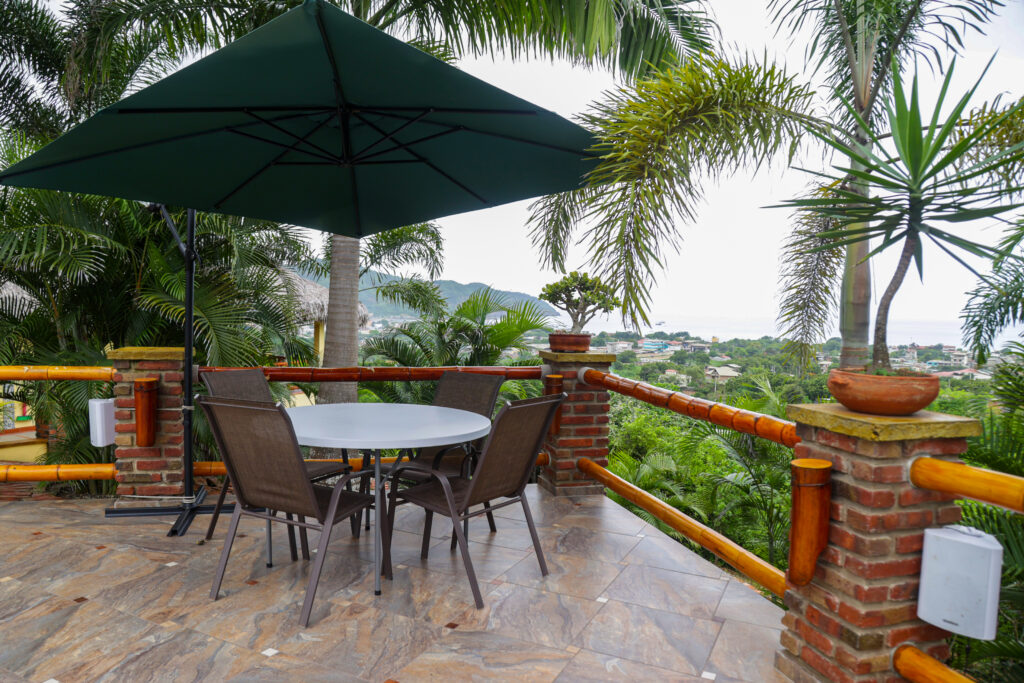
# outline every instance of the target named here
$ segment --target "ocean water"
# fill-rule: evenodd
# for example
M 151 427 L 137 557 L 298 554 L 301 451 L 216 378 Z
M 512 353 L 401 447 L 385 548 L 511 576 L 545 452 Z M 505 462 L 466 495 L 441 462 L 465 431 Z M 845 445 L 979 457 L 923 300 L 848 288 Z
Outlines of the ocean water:
M 660 330 L 668 333 L 683 332 L 709 340 L 715 336 L 724 341 L 737 338 L 744 339 L 755 339 L 764 336 L 775 336 L 779 334 L 773 319 L 750 317 L 716 317 L 695 316 L 686 318 L 652 318 L 653 325 L 642 330 L 645 334 Z M 915 343 L 923 346 L 941 343 L 963 347 L 963 339 L 959 320 L 938 321 L 934 320 L 890 320 L 888 332 L 889 345 L 897 345 Z M 626 329 L 618 317 L 597 317 L 587 327 L 587 331 L 594 333 L 602 331 L 612 332 Z M 1024 332 L 1024 326 L 1008 329 L 998 338 L 997 347 L 1008 341 L 1020 339 Z M 839 336 L 836 329 L 832 336 Z

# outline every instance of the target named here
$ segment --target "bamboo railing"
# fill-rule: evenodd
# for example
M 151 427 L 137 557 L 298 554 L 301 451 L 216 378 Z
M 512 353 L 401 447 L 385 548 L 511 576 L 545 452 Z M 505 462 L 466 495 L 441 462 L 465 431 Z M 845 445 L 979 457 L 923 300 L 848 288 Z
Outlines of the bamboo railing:
M 700 420 L 726 427 L 739 432 L 753 435 L 791 447 L 800 442 L 794 422 L 690 396 L 651 385 L 640 381 L 627 379 L 591 368 L 582 368 L 579 378 L 588 384 L 601 386 L 617 393 Z
M 542 366 L 466 366 L 416 367 L 378 367 L 356 366 L 354 367 L 320 368 L 310 367 L 266 367 L 261 368 L 269 381 L 305 382 L 355 382 L 378 381 L 427 381 L 439 379 L 444 372 L 460 372 L 490 375 L 501 375 L 509 379 L 525 380 L 529 379 L 540 380 L 542 376 Z M 215 372 L 242 369 L 233 367 L 199 367 L 199 373 Z
M 721 534 L 703 525 L 647 492 L 633 485 L 587 458 L 579 458 L 576 467 L 619 495 L 642 508 L 718 557 L 742 573 L 780 597 L 784 595 L 786 588 L 785 573 Z
M 115 371 L 113 367 L 99 366 L 0 366 L 0 381 L 52 381 L 61 380 L 100 381 L 111 382 Z
M 31 465 L 0 465 L 0 482 L 27 482 L 89 480 L 111 480 L 115 478 L 116 468 L 115 463 L 101 463 L 97 464 Z M 226 472 L 223 462 L 217 461 L 198 461 L 193 464 L 193 473 L 197 476 L 224 476 Z M 360 457 L 353 457 L 347 462 L 357 471 L 371 464 Z M 536 466 L 546 466 L 549 462 L 549 455 L 542 451 L 537 458 Z M 308 462 L 344 462 L 340 459 L 312 459 Z M 396 457 L 382 457 L 382 463 L 394 463 Z
M 910 481 L 918 487 L 959 496 L 997 505 L 1018 512 L 1024 512 L 1024 478 L 963 464 L 925 456 L 915 459 L 910 465 Z
M 895 652 L 893 658 L 893 665 L 898 673 L 914 683 L 971 683 L 975 680 L 953 669 L 912 645 L 900 645 Z

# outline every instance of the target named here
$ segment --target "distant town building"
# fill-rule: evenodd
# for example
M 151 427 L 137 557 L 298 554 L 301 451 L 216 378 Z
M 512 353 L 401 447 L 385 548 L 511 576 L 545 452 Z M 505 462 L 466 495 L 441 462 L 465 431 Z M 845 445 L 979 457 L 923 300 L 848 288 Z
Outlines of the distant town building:
M 726 366 L 715 367 L 713 366 L 708 366 L 705 371 L 705 376 L 708 381 L 726 381 L 733 378 L 741 376 L 742 373 L 732 367 Z

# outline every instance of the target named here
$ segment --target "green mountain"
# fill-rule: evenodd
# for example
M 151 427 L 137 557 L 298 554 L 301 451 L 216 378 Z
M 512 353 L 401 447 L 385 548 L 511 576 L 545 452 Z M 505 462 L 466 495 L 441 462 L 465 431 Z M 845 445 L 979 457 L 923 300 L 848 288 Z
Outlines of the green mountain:
M 416 317 L 417 313 L 405 307 L 377 299 L 373 289 L 374 282 L 396 280 L 396 276 L 380 275 L 372 271 L 360 279 L 360 300 L 368 309 L 375 320 L 387 319 L 402 316 Z M 462 283 L 451 280 L 436 280 L 435 283 L 448 303 L 450 310 L 467 299 L 476 291 L 488 287 L 480 282 Z M 559 312 L 547 303 L 533 296 L 520 292 L 501 290 L 494 290 L 506 297 L 509 303 L 517 303 L 523 300 L 532 301 L 543 313 L 558 318 Z M 318 283 L 327 286 L 328 282 L 327 278 L 314 278 Z

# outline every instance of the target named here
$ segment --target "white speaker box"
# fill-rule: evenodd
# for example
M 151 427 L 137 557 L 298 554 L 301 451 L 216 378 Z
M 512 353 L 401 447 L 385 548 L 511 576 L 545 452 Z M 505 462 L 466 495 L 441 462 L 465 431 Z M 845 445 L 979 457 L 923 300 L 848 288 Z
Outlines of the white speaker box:
M 101 447 L 113 444 L 115 435 L 114 402 L 113 397 L 108 399 L 89 399 L 89 409 L 90 441 L 93 446 Z
M 1003 552 L 1001 544 L 991 535 L 968 526 L 951 525 L 941 528 L 927 529 L 924 533 L 921 578 L 918 607 L 918 618 L 957 634 L 984 640 L 995 639 L 996 632 Z

